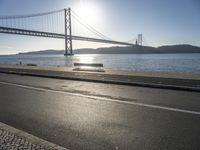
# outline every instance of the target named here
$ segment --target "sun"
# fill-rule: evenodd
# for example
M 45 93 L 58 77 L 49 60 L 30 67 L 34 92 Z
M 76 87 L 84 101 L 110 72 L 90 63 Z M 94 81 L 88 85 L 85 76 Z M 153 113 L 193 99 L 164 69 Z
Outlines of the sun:
M 99 22 L 99 21 L 101 17 L 98 5 L 96 4 L 94 3 L 96 2 L 88 1 L 80 0 L 79 15 L 81 18 L 89 24 L 91 25 L 95 23 Z

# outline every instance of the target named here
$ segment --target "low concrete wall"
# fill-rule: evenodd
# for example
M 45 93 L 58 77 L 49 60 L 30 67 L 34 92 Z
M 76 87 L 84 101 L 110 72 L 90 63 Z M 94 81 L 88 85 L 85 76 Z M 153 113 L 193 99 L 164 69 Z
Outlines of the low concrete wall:
M 155 72 L 137 72 L 133 71 L 111 70 L 105 70 L 105 72 L 100 72 L 78 71 L 73 71 L 73 68 L 63 67 L 42 67 L 36 66 L 16 65 L 0 65 L 0 72 L 3 73 L 8 73 L 34 76 L 54 78 L 74 80 L 94 82 L 117 84 L 129 85 L 140 86 L 160 88 L 174 89 L 179 90 L 185 90 L 200 91 L 200 75 L 198 74 L 173 73 Z

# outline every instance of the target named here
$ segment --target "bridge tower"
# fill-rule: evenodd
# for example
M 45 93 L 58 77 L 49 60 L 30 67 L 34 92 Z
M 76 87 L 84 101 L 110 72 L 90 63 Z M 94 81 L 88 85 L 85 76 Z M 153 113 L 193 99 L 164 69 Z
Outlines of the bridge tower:
M 72 44 L 72 32 L 71 17 L 71 10 L 69 7 L 68 9 L 64 9 L 65 25 L 65 54 L 64 54 L 65 56 L 72 55 L 73 55 Z
M 143 46 L 142 45 L 142 34 L 138 34 L 138 36 L 137 45 Z

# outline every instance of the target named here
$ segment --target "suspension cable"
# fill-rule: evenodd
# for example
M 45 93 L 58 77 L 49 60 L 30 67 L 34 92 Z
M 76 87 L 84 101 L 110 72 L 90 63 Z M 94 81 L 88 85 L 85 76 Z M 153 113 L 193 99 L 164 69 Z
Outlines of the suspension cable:
M 22 18 L 26 18 L 35 17 L 47 15 L 55 13 L 64 11 L 64 9 L 60 9 L 60 10 L 53 11 L 41 13 L 34 14 L 22 15 L 8 16 L 0 16 L 0 19 L 11 19 Z
M 103 38 L 110 40 L 112 40 L 110 38 L 101 33 L 95 29 L 84 20 L 72 10 L 72 15 L 76 21 L 77 21 L 82 25 L 88 29 L 90 31 L 94 33 L 100 37 Z

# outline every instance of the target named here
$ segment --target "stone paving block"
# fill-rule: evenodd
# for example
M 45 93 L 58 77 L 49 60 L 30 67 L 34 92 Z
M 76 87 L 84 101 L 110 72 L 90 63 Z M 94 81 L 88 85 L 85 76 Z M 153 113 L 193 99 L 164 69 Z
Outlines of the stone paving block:
M 20 137 L 9 132 L 5 130 L 0 129 L 0 150 L 44 150 L 48 149 L 44 147 L 37 144 L 33 143 L 22 137 Z
M 7 125 L 0 122 L 0 150 L 67 150 L 66 148 L 62 147 L 59 146 L 55 144 L 44 140 L 27 133 L 23 131 L 19 130 Z

